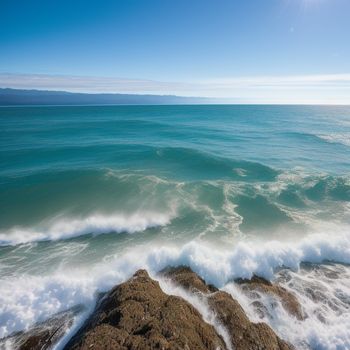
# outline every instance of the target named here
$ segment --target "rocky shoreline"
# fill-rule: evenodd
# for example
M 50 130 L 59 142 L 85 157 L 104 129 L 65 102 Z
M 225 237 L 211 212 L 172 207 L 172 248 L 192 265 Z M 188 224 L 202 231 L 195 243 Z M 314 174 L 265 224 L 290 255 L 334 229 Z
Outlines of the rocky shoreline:
M 212 350 L 290 350 L 295 348 L 283 340 L 264 322 L 254 323 L 250 321 L 240 304 L 228 293 L 208 284 L 188 267 L 181 266 L 174 268 L 167 268 L 159 273 L 159 278 L 176 287 L 202 303 L 211 317 L 204 317 L 203 311 L 197 308 L 185 298 L 165 293 L 158 282 L 152 279 L 145 270 L 139 270 L 127 281 L 115 287 L 100 297 L 95 309 L 82 326 L 63 348 L 67 350 L 108 349 L 133 350 L 164 349 L 189 350 L 205 349 Z M 56 315 L 26 332 L 20 332 L 0 341 L 0 350 L 10 345 L 13 349 L 28 350 L 41 350 L 53 348 L 71 326 L 74 318 L 81 310 L 77 308 Z M 280 286 L 271 283 L 255 275 L 251 280 L 236 280 L 237 284 L 243 293 L 263 293 L 270 294 L 279 299 L 285 310 L 300 320 L 305 317 L 296 297 Z M 264 313 L 263 305 L 257 301 L 255 306 L 258 313 Z

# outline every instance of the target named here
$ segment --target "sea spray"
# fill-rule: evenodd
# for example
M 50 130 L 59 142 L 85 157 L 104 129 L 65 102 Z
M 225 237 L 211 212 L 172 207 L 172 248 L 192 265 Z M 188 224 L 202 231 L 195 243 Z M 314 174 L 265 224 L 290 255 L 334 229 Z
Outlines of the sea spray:
M 251 306 L 254 301 L 239 293 L 232 281 L 238 277 L 250 278 L 254 273 L 282 284 L 297 296 L 308 316 L 305 321 L 297 321 L 285 314 L 278 301 L 261 295 L 261 300 L 270 312 L 263 319 L 285 338 L 296 344 L 297 348 L 308 347 L 316 349 L 349 349 L 349 280 L 348 276 L 350 217 L 350 164 L 348 136 L 350 132 L 350 108 L 345 106 L 81 106 L 0 108 L 1 139 L 0 201 L 0 336 L 23 329 L 75 304 L 84 304 L 87 310 L 92 310 L 98 292 L 105 291 L 128 278 L 139 268 L 147 268 L 152 275 L 168 265 L 188 265 L 208 282 L 233 292 L 253 320 L 260 321 L 259 316 Z M 87 316 L 87 311 L 76 319 L 75 327 Z M 311 291 L 316 291 L 321 300 L 313 300 Z M 335 270 L 326 275 L 326 268 Z M 305 263 L 313 267 L 305 270 Z
M 334 236 L 331 242 L 323 234 L 314 234 L 296 243 L 267 242 L 261 245 L 241 243 L 231 250 L 221 251 L 194 241 L 181 247 L 147 246 L 131 249 L 109 262 L 97 264 L 93 269 L 80 269 L 58 272 L 54 275 L 44 276 L 32 276 L 26 275 L 4 278 L 0 288 L 1 322 L 2 326 L 0 330 L 3 337 L 14 331 L 29 327 L 33 323 L 44 319 L 55 313 L 81 303 L 89 305 L 93 302 L 97 291 L 106 291 L 116 284 L 124 281 L 132 275 L 137 269 L 145 268 L 154 274 L 168 266 L 174 266 L 185 265 L 190 267 L 208 282 L 222 288 L 229 282 L 238 277 L 249 278 L 254 274 L 273 279 L 274 273 L 278 268 L 285 267 L 298 271 L 301 262 L 306 261 L 317 263 L 332 260 L 346 264 L 350 264 L 350 237 L 346 234 Z

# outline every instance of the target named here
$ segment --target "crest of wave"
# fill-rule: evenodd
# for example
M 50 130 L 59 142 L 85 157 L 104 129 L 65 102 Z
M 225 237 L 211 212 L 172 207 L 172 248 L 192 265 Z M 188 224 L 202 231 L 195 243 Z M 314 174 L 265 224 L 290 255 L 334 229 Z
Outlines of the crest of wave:
M 84 303 L 90 311 L 94 304 L 96 292 L 109 290 L 113 285 L 126 280 L 139 268 L 146 268 L 154 277 L 159 270 L 170 265 L 188 265 L 208 282 L 212 283 L 218 287 L 223 287 L 235 278 L 241 277 L 248 278 L 254 273 L 269 279 L 273 278 L 276 269 L 283 266 L 298 272 L 300 262 L 305 261 L 320 263 L 326 260 L 331 260 L 346 264 L 350 264 L 350 236 L 346 233 L 339 233 L 331 239 L 325 234 L 316 234 L 308 236 L 297 243 L 287 243 L 272 241 L 259 244 L 251 242 L 241 242 L 231 249 L 223 250 L 216 250 L 197 241 L 193 241 L 180 247 L 170 246 L 146 246 L 131 248 L 123 254 L 117 256 L 111 261 L 101 263 L 92 268 L 80 269 L 73 271 L 58 271 L 54 274 L 49 276 L 33 276 L 25 275 L 3 279 L 0 288 L 0 337 L 5 336 L 14 331 L 27 328 L 33 323 L 44 319 L 57 312 L 62 311 L 74 305 Z M 337 349 L 346 349 L 341 346 L 341 340 L 350 347 L 350 339 L 341 336 L 344 328 L 339 327 L 340 336 Z M 305 337 L 312 337 L 312 326 Z
M 96 214 L 80 219 L 62 219 L 52 223 L 49 227 L 34 229 L 14 228 L 7 232 L 0 233 L 0 244 L 4 245 L 7 244 L 13 245 L 37 241 L 65 239 L 92 233 L 95 235 L 112 232 L 121 233 L 132 233 L 144 231 L 149 228 L 167 225 L 175 214 L 175 212 L 165 213 L 143 212 L 137 212 L 131 215 L 124 215 L 120 214 L 108 216 Z

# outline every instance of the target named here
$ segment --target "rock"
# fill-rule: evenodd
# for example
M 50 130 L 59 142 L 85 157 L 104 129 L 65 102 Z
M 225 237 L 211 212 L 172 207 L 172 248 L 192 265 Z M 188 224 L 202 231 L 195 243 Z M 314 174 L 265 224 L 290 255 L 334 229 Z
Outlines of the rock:
M 192 292 L 196 292 L 199 291 L 203 293 L 209 293 L 219 291 L 215 286 L 204 283 L 206 282 L 188 267 L 186 266 L 180 266 L 175 268 L 169 267 L 162 270 L 160 274 L 169 278 L 174 282 L 175 282 L 179 285 L 181 285 L 184 289 L 189 290 Z
M 214 313 L 221 324 L 225 327 L 229 334 L 234 349 L 239 350 L 289 350 L 294 348 L 278 337 L 270 327 L 264 323 L 251 323 L 239 303 L 229 294 L 223 291 L 220 291 L 208 285 L 191 270 L 187 267 L 178 267 L 176 268 L 167 268 L 161 272 L 164 277 L 168 278 L 185 289 L 190 292 L 200 292 L 206 295 L 208 303 Z
M 200 313 L 190 304 L 182 298 L 165 294 L 161 289 L 158 282 L 151 279 L 145 270 L 138 270 L 131 279 L 115 287 L 100 297 L 94 311 L 84 324 L 65 346 L 65 350 L 98 350 L 102 349 L 131 350 L 149 350 L 153 349 L 176 350 L 226 350 L 234 348 L 236 350 L 290 350 L 294 348 L 278 337 L 267 324 L 251 322 L 240 305 L 231 295 L 208 284 L 188 267 L 178 267 L 163 270 L 160 274 L 188 291 L 199 295 L 200 299 L 207 304 L 215 316 L 215 328 L 204 321 Z M 20 332 L 0 341 L 0 349 L 5 348 L 6 342 L 11 342 L 12 348 L 23 350 L 44 350 L 52 348 L 72 324 L 77 309 L 72 309 L 54 316 L 45 322 L 36 325 L 26 332 Z M 285 291 L 265 280 L 256 277 L 250 281 L 239 281 L 242 288 L 249 288 L 253 291 L 259 286 L 259 291 L 273 292 L 277 295 L 288 295 Z M 228 337 L 217 328 L 218 323 L 226 329 Z M 221 336 L 216 331 L 225 336 L 226 345 Z
M 27 331 L 18 332 L 0 340 L 0 349 L 4 349 L 9 348 L 19 350 L 46 350 L 51 349 L 72 325 L 74 318 L 83 308 L 78 306 L 55 315 L 43 322 L 35 325 Z
M 104 349 L 137 350 L 165 349 L 184 350 L 208 349 L 212 350 L 226 349 L 224 342 L 211 325 L 207 324 L 195 308 L 181 298 L 165 294 L 161 289 L 158 283 L 150 278 L 145 270 L 139 270 L 130 280 L 115 287 L 102 298 L 91 316 L 84 325 L 65 347 L 65 349 L 90 349 Z
M 254 275 L 250 280 L 244 279 L 237 279 L 235 282 L 239 284 L 242 290 L 247 294 L 249 294 L 254 297 L 260 298 L 259 293 L 270 294 L 274 295 L 280 300 L 282 305 L 286 311 L 290 314 L 294 316 L 299 320 L 304 320 L 305 316 L 302 310 L 302 308 L 295 295 L 290 292 L 281 286 L 270 282 L 261 277 Z
M 229 294 L 222 291 L 220 291 L 213 294 L 208 297 L 209 304 L 214 312 L 215 312 L 222 325 L 228 330 L 232 344 L 236 350 L 288 350 L 293 348 L 288 344 L 280 339 L 268 325 L 264 323 L 254 323 L 249 320 L 244 311 L 237 301 Z

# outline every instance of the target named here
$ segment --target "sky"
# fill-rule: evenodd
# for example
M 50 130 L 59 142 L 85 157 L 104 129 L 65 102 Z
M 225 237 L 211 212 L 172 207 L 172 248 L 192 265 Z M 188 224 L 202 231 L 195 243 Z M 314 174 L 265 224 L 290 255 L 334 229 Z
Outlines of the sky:
M 222 97 L 238 103 L 330 103 L 350 104 L 350 0 L 344 0 L 73 0 L 0 0 L 0 87 L 88 92 L 100 92 L 174 94 L 188 96 Z

